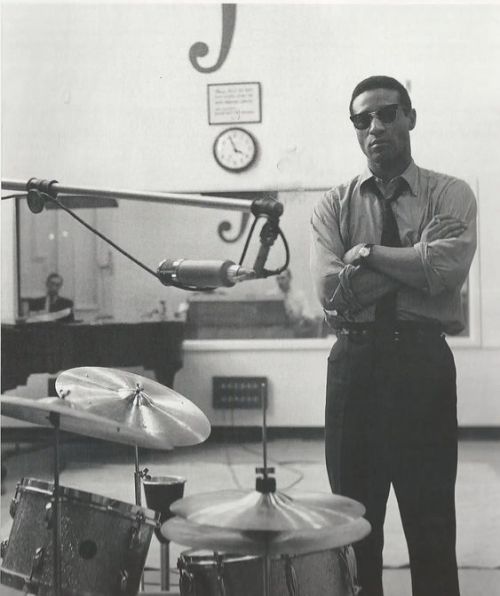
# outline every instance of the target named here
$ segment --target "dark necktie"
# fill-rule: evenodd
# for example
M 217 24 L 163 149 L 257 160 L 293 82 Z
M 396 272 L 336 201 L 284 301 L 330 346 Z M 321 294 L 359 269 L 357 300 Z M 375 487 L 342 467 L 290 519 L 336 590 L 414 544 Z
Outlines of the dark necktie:
M 381 246 L 396 247 L 402 247 L 397 224 L 393 211 L 392 204 L 400 195 L 404 189 L 404 183 L 400 180 L 395 189 L 389 197 L 385 198 L 377 186 L 377 194 L 382 206 L 383 222 L 381 241 Z M 384 324 L 390 324 L 395 322 L 397 318 L 397 313 L 396 309 L 397 303 L 397 292 L 392 292 L 385 295 L 377 302 L 375 310 L 375 320 Z

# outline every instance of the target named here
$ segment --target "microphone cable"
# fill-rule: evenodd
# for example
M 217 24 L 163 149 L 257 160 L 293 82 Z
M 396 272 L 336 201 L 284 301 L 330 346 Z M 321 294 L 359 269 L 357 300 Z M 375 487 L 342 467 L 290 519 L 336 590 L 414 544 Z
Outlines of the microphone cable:
M 288 243 L 284 234 L 278 224 L 277 227 L 277 231 L 283 243 L 285 251 L 285 261 L 284 265 L 274 270 L 263 269 L 264 274 L 263 278 L 279 274 L 288 268 L 290 260 L 290 252 Z M 268 219 L 265 215 L 260 215 L 255 217 L 246 239 L 244 247 L 238 264 L 242 266 L 248 250 L 250 242 L 255 230 L 256 225 L 259 219 Z
M 84 226 L 127 258 L 157 279 L 159 279 L 157 272 L 156 272 L 122 248 L 102 233 L 93 227 L 77 215 L 60 201 L 56 198 L 45 192 L 39 191 L 44 198 L 52 201 L 58 205 L 62 209 Z M 211 288 L 197 288 L 199 287 L 185 285 L 178 282 L 173 282 L 171 285 L 183 290 L 194 291 L 203 291 L 208 292 L 214 290 Z
M 27 194 L 25 193 L 18 193 L 20 194 L 15 194 L 4 196 L 1 197 L 1 200 L 3 200 L 15 198 L 27 198 Z

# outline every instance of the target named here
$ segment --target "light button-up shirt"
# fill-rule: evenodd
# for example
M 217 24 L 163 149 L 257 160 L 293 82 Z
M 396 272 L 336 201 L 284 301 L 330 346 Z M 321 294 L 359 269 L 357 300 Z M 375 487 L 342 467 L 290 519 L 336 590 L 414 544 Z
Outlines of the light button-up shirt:
M 476 201 L 470 186 L 460 179 L 421 168 L 412 161 L 401 177 L 406 187 L 392 205 L 403 247 L 413 247 L 420 257 L 427 284 L 420 290 L 404 285 L 397 290 L 397 319 L 404 321 L 437 322 L 450 334 L 459 333 L 464 327 L 464 315 L 461 302 L 460 290 L 467 277 L 476 248 Z M 327 191 L 314 208 L 311 220 L 312 230 L 311 265 L 317 293 L 332 325 L 336 328 L 346 322 L 365 323 L 374 321 L 375 305 L 363 307 L 352 288 L 351 278 L 359 274 L 360 266 L 344 265 L 343 256 L 352 247 L 361 243 L 380 244 L 382 231 L 382 207 L 374 186 L 374 175 L 368 168 L 364 173 L 341 185 Z M 439 214 L 451 215 L 466 222 L 469 226 L 459 237 L 421 243 L 421 234 L 432 218 Z

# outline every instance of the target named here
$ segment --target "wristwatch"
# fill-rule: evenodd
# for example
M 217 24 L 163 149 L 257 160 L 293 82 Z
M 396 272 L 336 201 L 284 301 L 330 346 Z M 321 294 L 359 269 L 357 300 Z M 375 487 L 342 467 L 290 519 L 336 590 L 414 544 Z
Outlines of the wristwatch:
M 356 260 L 356 264 L 360 264 L 370 256 L 372 250 L 373 244 L 364 244 L 360 249 L 358 253 L 358 257 Z

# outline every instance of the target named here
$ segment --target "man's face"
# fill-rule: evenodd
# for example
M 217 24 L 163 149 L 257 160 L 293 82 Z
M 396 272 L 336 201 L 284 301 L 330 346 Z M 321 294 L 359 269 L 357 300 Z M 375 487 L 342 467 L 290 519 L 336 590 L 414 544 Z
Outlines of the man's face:
M 285 271 L 280 274 L 276 278 L 278 286 L 282 292 L 287 293 L 290 289 L 291 284 L 290 280 L 290 276 L 288 272 L 289 271 Z
M 410 131 L 414 128 L 416 121 L 416 112 L 412 109 L 407 115 L 400 106 L 393 122 L 383 123 L 378 114 L 372 114 L 367 128 L 361 130 L 355 129 L 360 146 L 363 152 L 367 157 L 369 163 L 381 169 L 390 169 L 392 165 L 409 161 L 411 156 Z M 352 114 L 360 114 L 366 112 L 376 112 L 385 106 L 396 104 L 400 105 L 399 91 L 390 89 L 375 89 L 364 92 L 356 97 L 352 105 Z
M 46 284 L 47 290 L 47 294 L 50 296 L 57 296 L 61 287 L 62 287 L 62 279 L 54 276 L 48 279 Z

